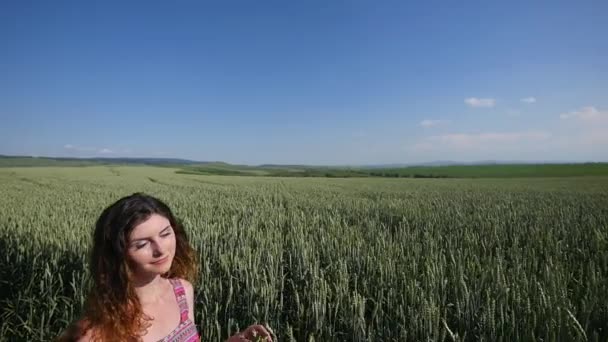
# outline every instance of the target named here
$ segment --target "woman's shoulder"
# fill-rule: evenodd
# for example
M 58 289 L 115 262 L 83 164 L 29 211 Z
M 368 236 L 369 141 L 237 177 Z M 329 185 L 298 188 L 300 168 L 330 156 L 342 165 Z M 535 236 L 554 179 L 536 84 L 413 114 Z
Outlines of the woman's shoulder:
M 170 280 L 178 281 L 183 287 L 185 291 L 188 298 L 192 298 L 194 293 L 193 286 L 191 282 L 185 279 L 181 278 L 171 278 Z
M 191 293 L 193 289 L 193 286 L 191 282 L 185 279 L 180 278 L 180 281 L 186 289 L 188 291 L 189 289 Z
M 86 319 L 82 319 L 72 322 L 63 333 L 55 341 L 62 342 L 85 342 L 94 341 L 95 334 L 96 330 L 90 325 Z
M 190 281 L 187 280 L 182 278 L 176 278 L 182 285 L 183 286 L 186 297 L 186 301 L 188 308 L 188 316 L 193 322 L 194 320 L 194 291 L 193 286 Z
M 75 341 L 80 342 L 89 342 L 94 341 L 93 337 L 94 337 L 95 330 L 92 328 L 90 328 L 86 330 L 86 332 L 80 338 Z

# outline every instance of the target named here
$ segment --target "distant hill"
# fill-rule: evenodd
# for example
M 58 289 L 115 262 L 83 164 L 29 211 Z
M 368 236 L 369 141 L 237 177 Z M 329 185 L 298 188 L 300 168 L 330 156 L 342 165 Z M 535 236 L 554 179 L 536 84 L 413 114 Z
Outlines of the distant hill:
M 525 165 L 532 164 L 530 165 L 549 164 L 585 164 L 580 162 L 564 161 L 530 161 L 512 160 L 508 161 L 490 160 L 471 161 L 467 162 L 463 161 L 437 160 L 437 161 L 414 163 L 376 164 L 359 166 L 363 168 L 393 168 L 416 167 L 423 167 L 427 166 L 431 167 L 438 166 L 436 167 L 447 166 L 464 166 L 487 165 Z
M 186 165 L 211 163 L 175 158 L 103 158 L 99 157 L 91 158 L 59 157 L 46 157 L 24 156 L 16 156 L 0 155 L 0 166 L 51 166 L 60 165 L 80 166 L 100 164 L 131 164 L 154 165 Z
M 146 165 L 175 168 L 177 173 L 201 175 L 289 177 L 325 177 L 338 178 L 361 177 L 420 178 L 503 178 L 526 177 L 558 177 L 581 176 L 608 176 L 608 163 L 569 163 L 484 161 L 467 163 L 463 163 L 451 161 L 436 161 L 414 165 L 404 164 L 392 164 L 357 166 L 319 166 L 297 165 L 265 164 L 257 166 L 228 164 L 224 162 L 195 161 L 186 159 L 174 158 L 88 158 L 9 156 L 0 155 L 0 167 L 66 166 L 70 167 L 104 165 Z

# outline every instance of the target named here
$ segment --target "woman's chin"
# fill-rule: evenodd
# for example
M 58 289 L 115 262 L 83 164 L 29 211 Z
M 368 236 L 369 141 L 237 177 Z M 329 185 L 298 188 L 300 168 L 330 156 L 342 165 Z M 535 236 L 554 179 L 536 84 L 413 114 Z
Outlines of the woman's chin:
M 163 263 L 159 265 L 151 265 L 154 266 L 151 271 L 162 274 L 169 272 L 169 271 L 171 268 L 171 262 L 174 260 L 168 260 L 168 261 Z
M 167 273 L 170 269 L 171 265 L 169 264 L 165 265 L 158 265 L 154 267 L 149 270 L 150 273 L 159 274 L 161 275 Z
M 147 277 L 158 275 L 163 275 L 169 272 L 171 266 L 172 265 L 169 264 L 165 265 L 150 265 L 144 269 L 142 269 L 140 275 Z

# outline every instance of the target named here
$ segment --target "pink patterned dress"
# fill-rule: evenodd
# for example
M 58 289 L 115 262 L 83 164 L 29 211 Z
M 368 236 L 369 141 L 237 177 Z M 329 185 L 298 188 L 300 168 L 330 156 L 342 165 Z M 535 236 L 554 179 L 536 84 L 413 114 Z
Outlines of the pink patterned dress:
M 157 342 L 195 342 L 200 341 L 200 337 L 193 321 L 188 316 L 188 306 L 185 289 L 179 279 L 168 279 L 172 285 L 175 296 L 180 309 L 180 323 L 172 332 Z

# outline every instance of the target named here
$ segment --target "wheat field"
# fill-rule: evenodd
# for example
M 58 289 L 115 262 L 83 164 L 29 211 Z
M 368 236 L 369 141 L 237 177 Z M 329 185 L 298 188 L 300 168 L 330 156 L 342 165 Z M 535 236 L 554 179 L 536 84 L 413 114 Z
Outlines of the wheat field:
M 253 322 L 268 322 L 282 341 L 608 341 L 608 177 L 588 177 L 512 179 L 349 179 L 240 177 L 176 174 L 173 169 L 142 166 L 0 168 L 0 341 L 51 340 L 79 315 L 88 287 L 87 256 L 93 225 L 102 209 L 124 195 L 142 191 L 164 200 L 183 223 L 200 260 L 200 276 L 196 288 L 195 318 L 204 341 L 219 341 Z

